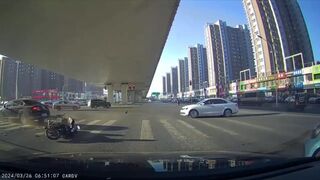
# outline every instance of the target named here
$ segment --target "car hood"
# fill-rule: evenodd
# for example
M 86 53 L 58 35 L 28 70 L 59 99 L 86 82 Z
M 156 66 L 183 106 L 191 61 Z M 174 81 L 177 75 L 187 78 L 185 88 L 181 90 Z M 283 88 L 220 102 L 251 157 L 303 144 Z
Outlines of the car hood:
M 289 160 L 287 159 L 274 156 L 246 153 L 239 154 L 235 153 L 174 153 L 170 154 L 156 153 L 111 153 L 98 152 L 94 153 L 75 153 L 53 154 L 49 154 L 22 159 L 8 162 L 0 162 L 0 169 L 6 172 L 16 171 L 14 172 L 43 173 L 75 173 L 84 178 L 104 178 L 108 177 L 119 178 L 165 178 L 198 177 L 217 176 L 224 179 L 238 177 L 236 173 L 241 173 L 255 169 L 263 170 L 270 166 L 271 167 L 278 166 Z
M 194 108 L 200 105 L 196 104 L 192 104 L 190 105 L 184 106 L 182 107 L 183 109 L 188 108 L 189 109 Z

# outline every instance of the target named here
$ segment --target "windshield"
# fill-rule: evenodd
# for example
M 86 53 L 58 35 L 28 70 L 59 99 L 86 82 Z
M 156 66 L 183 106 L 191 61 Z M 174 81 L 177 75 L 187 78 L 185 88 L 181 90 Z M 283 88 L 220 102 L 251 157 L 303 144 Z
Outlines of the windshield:
M 37 105 L 40 103 L 38 101 L 30 100 L 23 100 L 23 102 L 27 105 Z
M 94 161 L 100 161 L 98 157 L 117 156 L 119 163 L 130 154 L 136 157 L 147 156 L 154 166 L 164 171 L 180 168 L 189 169 L 186 164 L 183 168 L 177 158 L 172 166 L 165 163 L 160 155 L 189 156 L 183 163 L 191 162 L 189 155 L 200 153 L 215 157 L 223 154 L 225 159 L 232 158 L 230 154 L 248 154 L 258 156 L 273 156 L 289 159 L 320 156 L 320 130 L 317 126 L 320 122 L 320 40 L 319 15 L 320 1 L 314 0 L 148 0 L 136 1 L 132 0 L 52 1 L 46 0 L 40 1 L 30 0 L 20 1 L 0 0 L 0 161 L 6 162 L 37 157 L 55 157 L 68 154 L 68 158 L 81 159 L 80 154 L 85 154 Z M 217 160 L 204 163 L 199 158 L 196 162 L 207 169 L 220 166 Z M 233 163 L 250 163 L 224 160 L 231 168 Z M 108 166 L 106 161 L 99 165 Z M 157 153 L 157 158 L 151 159 Z
M 208 100 L 206 99 L 204 99 L 200 101 L 196 104 L 202 104 L 206 101 Z

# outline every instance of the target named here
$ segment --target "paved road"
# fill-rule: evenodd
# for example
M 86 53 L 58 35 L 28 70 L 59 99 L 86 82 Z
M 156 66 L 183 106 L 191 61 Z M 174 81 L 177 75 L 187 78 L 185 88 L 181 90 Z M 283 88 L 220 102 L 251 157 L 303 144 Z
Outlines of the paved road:
M 303 143 L 309 136 L 310 131 L 320 122 L 318 115 L 313 114 L 291 113 L 285 113 L 270 111 L 241 109 L 239 114 L 229 118 L 219 117 L 201 118 L 193 119 L 179 115 L 179 107 L 174 104 L 149 103 L 136 107 L 132 107 L 94 110 L 84 109 L 77 111 L 64 111 L 69 115 L 73 116 L 81 126 L 81 131 L 76 137 L 71 140 L 66 140 L 62 139 L 55 141 L 49 140 L 45 137 L 43 128 L 38 126 L 28 125 L 23 125 L 15 122 L 4 120 L 0 121 L 0 155 L 5 153 L 14 156 L 20 153 L 21 155 L 32 154 L 36 154 L 78 152 L 115 152 L 119 153 L 126 152 L 142 152 L 146 153 L 151 152 L 197 152 L 248 152 L 274 154 L 288 156 L 303 156 Z

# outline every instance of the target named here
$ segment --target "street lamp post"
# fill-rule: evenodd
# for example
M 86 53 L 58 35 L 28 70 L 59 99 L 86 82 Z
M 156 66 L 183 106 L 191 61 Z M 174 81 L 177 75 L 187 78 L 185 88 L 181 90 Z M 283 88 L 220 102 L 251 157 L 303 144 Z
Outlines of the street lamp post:
M 4 92 L 3 94 L 3 90 L 4 84 L 3 86 L 3 81 L 4 71 L 3 73 L 4 69 L 4 61 L 3 57 L 0 57 L 0 92 L 1 90 L 0 95 L 0 99 L 2 102 L 4 97 L 3 96 Z
M 15 98 L 18 99 L 18 86 L 19 72 L 19 68 L 21 61 L 16 61 L 17 65 L 16 68 L 16 80 L 15 84 L 16 88 L 15 86 L 16 89 L 15 94 Z
M 278 64 L 276 59 L 275 50 L 273 44 L 271 44 L 268 40 L 264 39 L 261 35 L 257 34 L 256 33 L 257 37 L 258 37 L 266 42 L 267 42 L 268 45 L 271 50 L 271 52 L 273 55 L 275 67 L 276 73 L 277 71 L 276 84 L 276 90 L 275 88 L 276 94 L 276 107 L 278 107 L 278 90 L 279 72 Z

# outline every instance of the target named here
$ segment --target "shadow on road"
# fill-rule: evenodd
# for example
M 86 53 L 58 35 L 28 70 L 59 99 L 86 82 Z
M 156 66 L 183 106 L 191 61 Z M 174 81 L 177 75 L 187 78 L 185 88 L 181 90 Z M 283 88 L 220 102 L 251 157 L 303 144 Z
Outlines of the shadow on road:
M 128 129 L 128 127 L 120 126 L 111 126 L 91 125 L 82 125 L 80 131 L 71 139 L 62 139 L 57 141 L 57 142 L 62 143 L 81 144 L 100 143 L 113 143 L 127 141 L 135 141 L 139 142 L 148 141 L 156 141 L 153 139 L 136 139 L 128 138 L 130 139 L 120 138 L 124 135 L 120 134 L 112 134 L 105 131 L 119 131 Z M 94 132 L 97 131 L 101 131 L 103 132 L 96 133 Z M 117 138 L 111 138 L 113 137 L 119 137 Z
M 92 133 L 88 131 L 80 131 L 75 137 L 69 140 L 62 140 L 56 141 L 60 143 L 77 144 L 81 144 L 100 143 L 114 143 L 128 141 L 141 141 L 139 142 L 148 141 L 154 141 L 156 140 L 150 139 L 151 140 L 145 139 L 134 139 L 116 138 L 112 138 L 108 136 L 122 136 L 124 135 L 116 134 L 98 134 Z
M 276 115 L 281 113 L 258 113 L 256 114 L 241 114 L 231 116 L 233 117 L 246 117 L 257 116 L 261 116 Z
M 241 114 L 233 115 L 227 118 L 245 117 L 247 117 L 256 116 L 254 117 L 259 116 L 263 116 L 276 115 L 281 113 L 258 113 L 254 114 Z M 200 118 L 226 118 L 223 116 L 205 116 L 203 117 L 197 117 Z
M 79 127 L 83 130 L 98 130 L 111 131 L 115 131 L 124 130 L 128 129 L 128 127 L 120 126 L 109 126 L 93 125 L 83 125 L 79 124 L 82 125 Z

